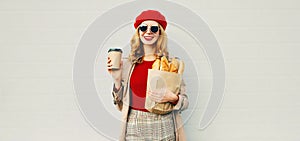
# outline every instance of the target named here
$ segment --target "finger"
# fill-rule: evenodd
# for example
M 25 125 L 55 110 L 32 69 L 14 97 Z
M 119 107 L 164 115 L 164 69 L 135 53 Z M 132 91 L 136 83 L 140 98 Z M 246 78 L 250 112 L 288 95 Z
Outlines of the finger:
M 151 90 L 147 90 L 147 93 L 155 94 L 156 92 Z
M 107 67 L 111 67 L 113 65 L 111 64 L 107 64 Z
M 108 61 L 107 59 L 107 64 L 110 64 L 111 62 L 110 58 Z
M 148 89 L 147 94 L 152 97 L 153 96 L 155 96 L 154 92 L 150 90 L 149 91 Z
M 159 98 L 152 96 L 150 96 L 150 98 L 152 101 L 159 102 Z
M 152 93 L 151 92 L 149 96 L 156 101 L 160 100 L 161 99 L 163 98 L 158 94 Z
M 164 102 L 162 98 L 157 98 L 155 97 L 151 99 L 154 101 L 160 103 Z
M 146 95 L 150 96 L 151 95 L 152 95 L 150 90 L 146 90 Z
M 123 61 L 121 61 L 120 64 L 120 69 L 122 69 L 123 63 Z
M 108 73 L 111 74 L 112 74 L 112 69 L 107 69 Z
M 162 96 L 163 95 L 159 92 L 152 92 L 152 96 L 157 98 L 161 98 Z

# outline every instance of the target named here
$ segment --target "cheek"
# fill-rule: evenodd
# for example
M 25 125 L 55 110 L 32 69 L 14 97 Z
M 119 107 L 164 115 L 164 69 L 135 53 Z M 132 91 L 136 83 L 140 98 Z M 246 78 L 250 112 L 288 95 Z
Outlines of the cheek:
M 157 41 L 159 37 L 159 35 L 155 36 L 155 41 Z

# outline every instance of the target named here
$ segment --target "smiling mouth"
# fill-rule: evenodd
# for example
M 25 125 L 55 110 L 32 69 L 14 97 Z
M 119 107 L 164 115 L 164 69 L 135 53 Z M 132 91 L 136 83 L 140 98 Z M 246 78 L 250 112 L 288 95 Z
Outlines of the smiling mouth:
M 144 36 L 144 39 L 148 41 L 150 41 L 155 37 L 149 36 Z

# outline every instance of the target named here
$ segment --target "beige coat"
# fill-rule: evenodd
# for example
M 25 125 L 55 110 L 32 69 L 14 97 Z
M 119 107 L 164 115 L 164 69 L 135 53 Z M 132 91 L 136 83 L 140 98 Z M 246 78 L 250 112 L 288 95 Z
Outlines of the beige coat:
M 126 123 L 128 115 L 129 107 L 130 95 L 129 88 L 130 88 L 129 84 L 130 77 L 133 69 L 135 65 L 136 64 L 131 62 L 127 59 L 124 59 L 122 69 L 123 67 L 122 76 L 122 86 L 118 91 L 114 91 L 112 92 L 114 100 L 114 104 L 116 105 L 117 109 L 121 111 L 122 113 L 122 128 L 121 132 L 120 141 L 125 141 L 126 129 Z M 179 100 L 177 104 L 174 107 L 174 109 L 172 113 L 174 118 L 176 122 L 175 126 L 176 132 L 176 141 L 184 141 L 186 140 L 183 128 L 183 123 L 180 115 L 181 111 L 187 109 L 189 103 L 188 100 L 186 93 L 185 85 L 186 84 L 182 83 L 180 92 L 179 96 Z

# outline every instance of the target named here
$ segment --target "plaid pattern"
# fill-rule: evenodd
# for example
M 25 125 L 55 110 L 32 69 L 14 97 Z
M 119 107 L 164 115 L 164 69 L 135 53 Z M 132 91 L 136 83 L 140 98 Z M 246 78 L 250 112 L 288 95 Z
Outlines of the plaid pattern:
M 172 113 L 166 114 L 167 115 L 162 115 L 146 112 L 131 109 L 128 119 L 127 125 L 126 136 L 126 141 L 175 141 L 175 131 Z

